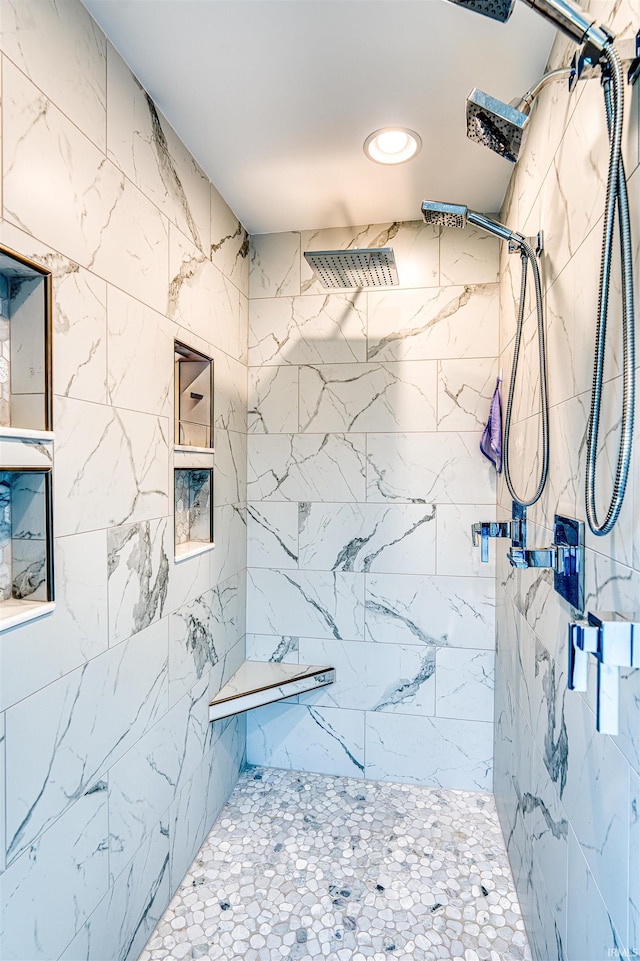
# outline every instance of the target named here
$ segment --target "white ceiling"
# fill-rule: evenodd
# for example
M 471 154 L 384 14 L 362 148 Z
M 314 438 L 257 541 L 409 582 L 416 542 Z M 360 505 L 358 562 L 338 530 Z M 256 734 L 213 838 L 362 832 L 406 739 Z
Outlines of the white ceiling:
M 465 138 L 465 97 L 474 85 L 507 101 L 523 92 L 542 74 L 555 32 L 523 3 L 518 3 L 510 21 L 504 26 L 442 0 L 84 0 L 85 4 L 251 234 L 266 232 L 420 219 L 420 202 L 425 198 L 464 203 L 477 210 L 499 210 L 512 168 L 509 163 Z M 366 158 L 361 147 L 369 132 L 388 125 L 406 126 L 419 132 L 424 145 L 418 157 L 396 168 L 377 165 Z

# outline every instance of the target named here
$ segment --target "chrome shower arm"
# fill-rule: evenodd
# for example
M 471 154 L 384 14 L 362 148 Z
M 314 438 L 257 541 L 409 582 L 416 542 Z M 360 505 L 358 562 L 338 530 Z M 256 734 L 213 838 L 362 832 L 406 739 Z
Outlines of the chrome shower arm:
M 467 215 L 468 223 L 478 227 L 494 235 L 507 242 L 515 241 L 517 242 L 523 239 L 520 235 L 515 233 L 507 227 L 476 211 L 468 210 Z
M 518 100 L 514 100 L 510 105 L 522 112 L 529 113 L 534 101 L 543 89 L 551 83 L 567 80 L 571 77 L 573 71 L 570 66 L 565 68 L 559 68 L 548 72 L 538 81 Z

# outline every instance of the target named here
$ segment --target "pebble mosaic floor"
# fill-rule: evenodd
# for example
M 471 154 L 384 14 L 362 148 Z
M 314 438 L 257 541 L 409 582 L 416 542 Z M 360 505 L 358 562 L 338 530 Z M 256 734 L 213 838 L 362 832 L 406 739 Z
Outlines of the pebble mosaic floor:
M 530 961 L 531 957 L 492 797 L 484 794 L 358 780 L 253 767 L 245 771 L 142 954 L 139 961 L 178 961 L 202 958 L 253 961 L 297 961 L 303 959 L 430 961 Z

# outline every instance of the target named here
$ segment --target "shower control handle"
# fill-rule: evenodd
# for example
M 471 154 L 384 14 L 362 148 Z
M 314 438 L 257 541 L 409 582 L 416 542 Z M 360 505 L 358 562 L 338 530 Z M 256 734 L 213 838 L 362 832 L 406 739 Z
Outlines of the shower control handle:
M 493 521 L 489 522 L 481 521 L 471 525 L 472 544 L 476 547 L 481 546 L 481 563 L 488 563 L 489 559 L 488 544 L 490 538 L 511 538 L 511 522 L 497 522 Z
M 619 734 L 619 667 L 640 668 L 640 615 L 636 614 L 629 618 L 616 612 L 595 613 L 589 612 L 587 620 L 569 623 L 568 650 L 568 678 L 567 685 L 570 690 L 587 691 L 588 665 L 589 654 L 595 656 L 597 664 L 596 687 L 596 727 L 599 732 L 614 735 Z

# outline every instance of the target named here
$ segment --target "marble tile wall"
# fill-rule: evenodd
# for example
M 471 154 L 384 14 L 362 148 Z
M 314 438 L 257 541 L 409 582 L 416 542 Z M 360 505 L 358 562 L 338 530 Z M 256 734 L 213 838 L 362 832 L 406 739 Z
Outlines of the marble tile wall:
M 333 686 L 252 712 L 248 717 L 247 758 L 255 764 L 464 789 L 491 789 L 494 637 L 494 564 L 481 565 L 468 535 L 471 521 L 495 517 L 495 471 L 477 450 L 497 372 L 498 332 L 498 243 L 473 231 L 438 230 L 413 222 L 252 237 L 249 330 L 247 653 L 251 658 L 334 665 L 338 676 Z M 362 291 L 327 291 L 321 287 L 303 257 L 304 250 L 393 245 L 400 279 L 399 288 Z
M 597 961 L 640 956 L 638 779 L 640 771 L 640 671 L 621 673 L 621 734 L 615 738 L 595 732 L 593 676 L 588 696 L 566 691 L 566 632 L 573 610 L 554 593 L 548 571 L 511 571 L 500 549 L 497 567 L 497 617 L 495 794 L 535 960 Z M 549 483 L 540 502 L 531 511 L 530 547 L 550 544 L 554 512 L 584 518 L 585 435 L 589 413 L 607 146 L 601 87 L 596 79 L 581 84 L 572 96 L 562 84 L 549 86 L 538 99 L 523 152 L 514 172 L 501 218 L 527 235 L 544 229 L 546 245 L 543 263 L 547 311 L 551 444 Z M 640 592 L 638 430 L 632 472 L 622 513 L 611 535 L 597 538 L 587 532 L 585 576 L 587 609 L 634 612 Z M 611 299 L 602 447 L 598 473 L 601 509 L 610 494 L 620 415 L 620 300 L 618 279 Z M 636 306 L 640 297 L 640 198 L 639 89 L 626 87 L 624 150 L 634 236 Z M 521 401 L 514 435 L 519 487 L 536 469 L 537 417 L 534 343 L 529 345 Z M 501 264 L 501 363 L 509 370 L 515 322 L 514 303 L 520 271 L 505 255 Z M 598 2 L 589 8 L 621 38 L 631 38 L 640 27 L 637 2 Z M 550 66 L 568 64 L 575 48 L 560 37 L 553 48 Z M 497 498 L 502 517 L 508 517 L 509 495 L 500 483 Z
M 235 783 L 245 750 L 244 721 L 208 722 L 208 701 L 244 658 L 246 574 L 246 461 L 248 251 L 245 231 L 78 0 L 8 0 L 2 4 L 2 216 L 0 242 L 53 271 L 54 510 L 56 609 L 52 614 L 0 634 L 0 954 L 8 961 L 67 959 L 134 961 Z M 173 390 L 174 338 L 214 358 L 216 369 L 215 549 L 174 564 Z

